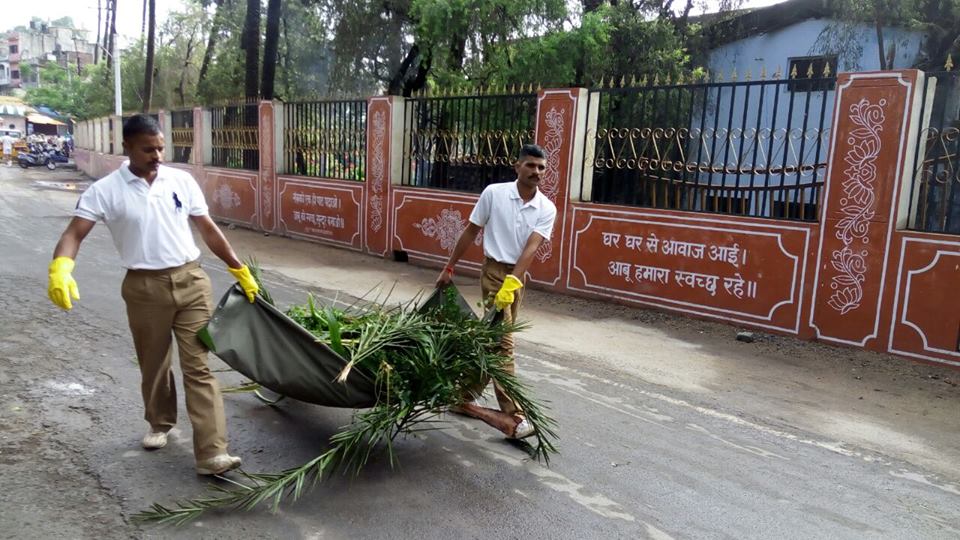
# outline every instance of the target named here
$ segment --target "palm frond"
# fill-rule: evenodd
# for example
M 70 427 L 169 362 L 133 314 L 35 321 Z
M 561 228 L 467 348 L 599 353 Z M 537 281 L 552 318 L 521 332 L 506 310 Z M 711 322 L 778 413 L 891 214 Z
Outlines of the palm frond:
M 500 344 L 505 334 L 523 330 L 525 324 L 483 321 L 464 314 L 449 295 L 439 307 L 420 314 L 412 302 L 389 307 L 374 303 L 344 311 L 331 308 L 318 308 L 311 294 L 306 305 L 293 307 L 287 312 L 292 318 L 348 360 L 337 379 L 345 382 L 353 369 L 360 369 L 375 377 L 378 401 L 371 409 L 356 413 L 349 424 L 330 437 L 328 450 L 305 464 L 273 474 L 244 474 L 245 481 L 229 489 L 213 485 L 213 495 L 177 502 L 172 508 L 156 504 L 133 517 L 140 522 L 182 524 L 212 509 L 252 509 L 266 502 L 275 511 L 283 499 L 296 499 L 335 471 L 358 474 L 376 453 L 385 452 L 392 467 L 397 464 L 393 443 L 398 436 L 438 429 L 439 416 L 463 400 L 467 389 L 481 379 L 491 378 L 524 410 L 527 419 L 535 428 L 536 445 L 528 449 L 533 457 L 548 463 L 550 454 L 555 453 L 556 422 L 546 414 L 546 403 L 531 396 L 530 389 L 505 368 L 508 359 L 500 353 Z
M 259 288 L 259 296 L 265 301 L 271 305 L 274 305 L 274 301 L 272 296 L 262 279 L 262 268 L 255 256 L 250 255 L 245 261 L 253 277 Z
M 261 389 L 261 385 L 253 381 L 245 383 L 235 386 L 222 388 L 221 392 L 225 394 L 230 393 L 236 393 L 253 392 Z

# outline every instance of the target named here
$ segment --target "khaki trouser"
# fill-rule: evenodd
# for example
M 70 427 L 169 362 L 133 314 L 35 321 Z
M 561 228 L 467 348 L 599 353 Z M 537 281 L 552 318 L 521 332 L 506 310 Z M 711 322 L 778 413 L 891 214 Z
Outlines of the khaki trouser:
M 514 265 L 502 263 L 488 257 L 483 264 L 481 276 L 481 288 L 485 305 L 489 307 L 493 304 L 493 299 L 503 284 L 505 277 L 513 272 Z M 496 397 L 501 411 L 508 414 L 523 416 L 523 412 L 515 401 L 509 398 L 500 386 L 495 383 L 494 388 Z M 514 347 L 514 337 L 512 333 L 504 335 L 501 344 L 501 352 L 510 359 L 504 365 L 505 370 L 511 374 L 515 374 Z M 523 294 L 523 288 L 515 292 L 515 302 L 503 312 L 504 322 L 510 323 L 517 320 Z M 470 391 L 475 398 L 480 395 L 489 382 L 489 376 Z
M 126 303 L 128 317 L 142 376 L 141 390 L 145 408 L 145 418 L 154 431 L 167 431 L 176 424 L 177 414 L 176 392 L 171 364 L 173 335 L 177 341 L 188 414 L 193 428 L 194 455 L 198 462 L 227 452 L 226 429 L 223 402 L 217 381 L 207 366 L 207 350 L 195 334 L 210 320 L 213 309 L 212 287 L 209 278 L 196 261 L 178 267 L 161 270 L 128 270 L 122 286 L 122 296 Z

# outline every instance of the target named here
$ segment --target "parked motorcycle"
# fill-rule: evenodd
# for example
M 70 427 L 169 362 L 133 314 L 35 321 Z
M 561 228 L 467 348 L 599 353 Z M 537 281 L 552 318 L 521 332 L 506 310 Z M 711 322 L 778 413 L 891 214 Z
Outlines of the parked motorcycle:
M 55 170 L 57 161 L 68 162 L 66 158 L 59 159 L 57 153 L 52 147 L 34 144 L 30 144 L 28 152 L 19 152 L 17 156 L 19 167 L 26 168 L 37 166 L 44 166 L 50 170 Z

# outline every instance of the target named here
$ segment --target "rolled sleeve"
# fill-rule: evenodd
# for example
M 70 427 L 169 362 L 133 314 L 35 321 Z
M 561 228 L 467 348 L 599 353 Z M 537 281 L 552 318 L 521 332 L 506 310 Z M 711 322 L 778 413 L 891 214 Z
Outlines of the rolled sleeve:
M 493 194 L 492 192 L 491 185 L 484 189 L 469 218 L 469 221 L 475 225 L 482 227 L 486 225 L 490 218 Z
M 190 197 L 189 206 L 189 215 L 194 216 L 204 216 L 209 215 L 209 209 L 202 191 L 199 186 L 198 182 L 190 175 L 185 175 L 185 180 L 188 185 Z
M 93 184 L 79 198 L 73 213 L 74 216 L 91 221 L 105 221 L 106 217 L 104 204 L 99 190 L 97 184 Z
M 556 216 L 556 212 L 555 208 L 541 216 L 540 216 L 534 228 L 534 232 L 542 236 L 545 240 L 550 240 L 553 232 Z

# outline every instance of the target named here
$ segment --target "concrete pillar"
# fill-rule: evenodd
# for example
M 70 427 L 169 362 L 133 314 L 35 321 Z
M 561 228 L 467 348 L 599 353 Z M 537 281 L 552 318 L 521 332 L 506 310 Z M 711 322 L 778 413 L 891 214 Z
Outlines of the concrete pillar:
M 203 109 L 198 106 L 192 109 L 193 115 L 193 142 L 189 162 L 194 165 L 203 165 L 203 132 L 204 128 L 203 123 L 204 120 Z
M 580 107 L 585 110 L 584 124 L 577 128 L 583 130 L 577 132 L 583 135 L 578 137 L 578 143 L 582 145 L 581 154 L 584 158 L 579 163 L 580 175 L 573 175 L 571 182 L 571 194 L 570 201 L 591 202 L 593 198 L 593 173 L 600 101 L 600 92 L 591 92 L 588 99 L 589 107 Z
M 161 109 L 158 113 L 160 127 L 163 134 L 165 143 L 164 160 L 166 162 L 172 162 L 174 158 L 174 151 L 172 127 L 172 116 L 170 112 Z
M 284 104 L 280 101 L 273 101 L 274 117 L 274 144 L 273 149 L 274 155 L 275 171 L 277 175 L 286 173 L 288 170 L 288 164 L 286 159 L 285 146 L 286 141 L 285 132 L 285 122 L 286 118 Z
M 277 226 L 277 185 L 276 178 L 277 174 L 276 145 L 276 113 L 275 104 L 271 101 L 261 101 L 259 105 L 258 127 L 259 163 L 259 192 L 260 206 L 258 214 L 261 228 L 266 231 L 274 231 Z
M 194 149 L 193 154 L 196 165 L 206 165 L 212 163 L 212 116 L 209 110 L 203 109 L 198 107 L 194 109 Z
M 551 239 L 541 244 L 529 273 L 531 281 L 552 287 L 560 284 L 563 272 L 562 254 L 566 249 L 565 232 L 568 224 L 567 215 L 570 199 L 579 197 L 579 188 L 583 171 L 581 159 L 587 122 L 588 90 L 581 88 L 566 89 L 547 89 L 539 91 L 536 126 L 536 143 L 545 149 L 547 156 L 547 167 L 541 179 L 539 190 L 557 206 L 557 217 Z M 575 183 L 577 189 L 572 188 Z
M 123 125 L 122 117 L 118 116 L 112 116 L 113 122 L 113 154 L 118 155 L 123 155 L 123 149 L 122 145 L 123 139 L 122 133 Z
M 111 146 L 111 142 L 110 117 L 105 117 L 100 119 L 100 126 L 101 130 L 99 152 L 105 154 L 110 154 L 112 149 Z
M 914 70 L 845 74 L 838 76 L 830 164 L 828 169 L 821 217 L 820 248 L 814 280 L 813 305 L 810 323 L 820 340 L 864 347 L 878 346 L 889 331 L 889 318 L 884 316 L 882 302 L 885 295 L 892 295 L 895 277 L 887 271 L 891 255 L 891 242 L 896 225 L 899 202 L 909 191 L 903 179 L 911 177 L 911 161 L 916 142 L 922 73 Z
M 367 122 L 366 187 L 364 196 L 365 250 L 369 253 L 387 257 L 391 247 L 391 186 L 400 184 L 402 177 L 404 138 L 405 99 L 399 96 L 372 97 L 368 101 Z

